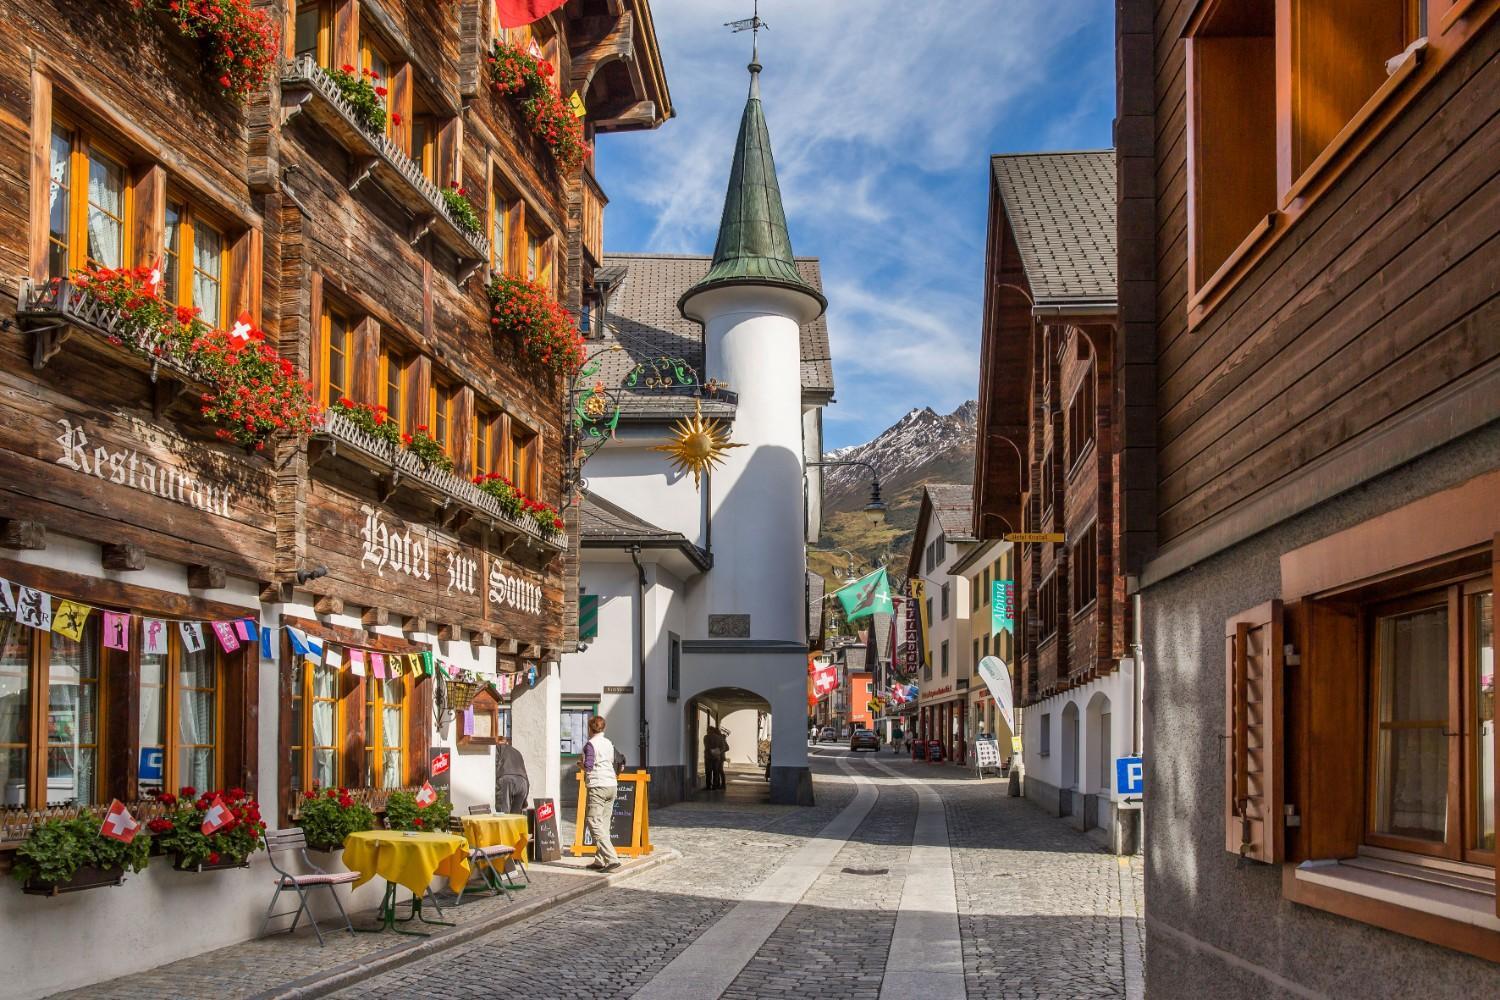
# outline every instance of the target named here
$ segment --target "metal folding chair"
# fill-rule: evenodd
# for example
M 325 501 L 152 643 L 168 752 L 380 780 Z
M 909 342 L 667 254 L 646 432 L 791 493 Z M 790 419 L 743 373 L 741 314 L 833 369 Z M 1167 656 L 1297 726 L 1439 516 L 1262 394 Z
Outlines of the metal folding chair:
M 529 874 L 522 855 L 516 855 L 512 850 L 510 860 L 521 873 L 527 884 L 530 884 Z M 470 815 L 488 815 L 493 813 L 493 809 L 483 804 L 470 805 L 468 811 Z M 514 883 L 514 876 L 508 867 L 503 871 Z
M 321 945 L 325 944 L 323 935 L 310 906 L 310 889 L 322 886 L 328 889 L 349 932 L 353 933 L 354 929 L 336 891 L 336 885 L 352 883 L 360 877 L 358 872 L 329 873 L 312 863 L 307 854 L 305 834 L 301 828 L 293 827 L 285 830 L 269 831 L 265 834 L 269 862 L 277 875 L 275 892 L 267 910 L 259 936 L 264 936 L 270 920 L 274 917 L 296 914 L 287 933 L 295 932 L 303 912 L 308 916 Z M 295 911 L 273 912 L 281 893 L 288 890 L 295 891 L 299 899 L 299 908 Z M 283 867 L 287 854 L 299 854 L 305 873 L 294 873 Z
M 503 863 L 514 855 L 514 849 L 509 846 L 500 845 L 485 847 L 470 845 L 468 857 L 472 871 L 483 877 L 485 882 L 492 890 L 491 895 L 503 894 L 508 901 L 512 898 L 509 888 L 505 885 Z M 450 817 L 450 831 L 463 835 L 463 827 L 461 817 Z M 458 894 L 458 901 L 468 889 L 468 884 Z M 502 867 L 498 869 L 494 866 L 497 860 L 502 862 Z

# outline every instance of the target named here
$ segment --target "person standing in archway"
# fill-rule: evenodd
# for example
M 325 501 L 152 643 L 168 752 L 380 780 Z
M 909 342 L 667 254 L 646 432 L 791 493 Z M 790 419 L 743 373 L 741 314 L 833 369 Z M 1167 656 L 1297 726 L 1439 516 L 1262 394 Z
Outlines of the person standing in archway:
M 497 740 L 495 763 L 495 807 L 498 812 L 510 814 L 525 813 L 529 792 L 529 779 L 522 754 L 511 744 L 510 738 L 502 737 Z
M 612 843 L 610 827 L 618 790 L 614 760 L 616 752 L 611 741 L 603 735 L 607 723 L 602 716 L 593 716 L 588 723 L 590 738 L 585 744 L 582 765 L 587 793 L 585 821 L 587 830 L 597 850 L 595 862 L 588 867 L 595 870 L 609 872 L 619 869 L 621 865 Z
M 704 739 L 705 776 L 707 790 L 725 789 L 724 764 L 728 749 L 728 742 L 718 727 L 709 727 Z

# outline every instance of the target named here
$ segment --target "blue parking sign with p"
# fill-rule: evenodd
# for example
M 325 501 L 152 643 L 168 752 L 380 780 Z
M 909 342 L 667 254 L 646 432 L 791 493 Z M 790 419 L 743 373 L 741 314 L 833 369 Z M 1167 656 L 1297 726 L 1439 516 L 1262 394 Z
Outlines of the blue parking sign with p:
M 163 777 L 163 762 L 164 752 L 162 748 L 152 747 L 141 747 L 140 751 L 138 773 L 138 781 L 161 781 Z
M 1139 795 L 1143 793 L 1144 783 L 1144 770 L 1143 757 L 1123 757 L 1116 760 L 1116 792 L 1120 795 Z

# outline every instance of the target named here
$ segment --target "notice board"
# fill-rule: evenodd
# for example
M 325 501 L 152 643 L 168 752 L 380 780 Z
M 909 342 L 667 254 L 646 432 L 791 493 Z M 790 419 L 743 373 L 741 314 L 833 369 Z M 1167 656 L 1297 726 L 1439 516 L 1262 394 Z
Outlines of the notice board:
M 531 818 L 531 861 L 546 862 L 561 860 L 562 854 L 556 807 L 553 800 L 549 798 L 535 798 Z
M 617 853 L 625 856 L 636 857 L 651 853 L 653 847 L 649 839 L 649 772 L 639 770 L 618 775 L 618 789 L 610 826 L 612 843 Z M 584 856 L 596 853 L 596 848 L 586 828 L 587 793 L 582 772 L 578 772 L 579 787 L 577 821 L 575 828 L 575 839 L 570 853 L 574 856 Z

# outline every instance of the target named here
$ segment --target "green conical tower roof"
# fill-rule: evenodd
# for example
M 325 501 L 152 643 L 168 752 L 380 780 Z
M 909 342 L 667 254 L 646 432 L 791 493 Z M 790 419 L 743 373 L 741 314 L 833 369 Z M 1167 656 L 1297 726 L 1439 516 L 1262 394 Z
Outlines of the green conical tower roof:
M 773 286 L 801 292 L 816 300 L 819 314 L 827 307 L 826 298 L 800 275 L 795 264 L 772 153 L 771 144 L 759 94 L 759 62 L 750 63 L 750 92 L 742 117 L 713 260 L 707 275 L 683 294 L 679 301 L 679 310 L 684 310 L 689 299 L 708 290 L 732 285 Z

